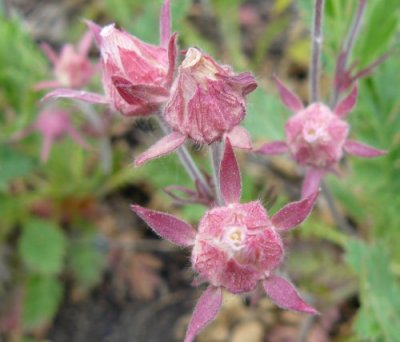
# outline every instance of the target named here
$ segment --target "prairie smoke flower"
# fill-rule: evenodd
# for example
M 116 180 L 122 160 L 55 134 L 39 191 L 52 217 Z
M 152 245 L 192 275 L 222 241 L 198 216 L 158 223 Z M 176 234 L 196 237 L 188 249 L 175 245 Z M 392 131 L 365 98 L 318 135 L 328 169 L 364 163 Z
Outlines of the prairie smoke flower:
M 185 342 L 193 341 L 194 337 L 209 323 L 215 318 L 221 306 L 223 289 L 235 294 L 251 292 L 261 283 L 269 297 L 279 306 L 283 308 L 313 314 L 317 314 L 316 310 L 306 303 L 299 295 L 293 284 L 274 273 L 282 261 L 284 254 L 280 233 L 290 230 L 304 221 L 309 214 L 317 196 L 317 192 L 300 201 L 290 203 L 270 218 L 260 202 L 256 201 L 240 205 L 241 187 L 240 171 L 229 139 L 226 139 L 226 146 L 220 169 L 220 177 L 221 191 L 225 205 L 208 210 L 201 220 L 197 232 L 188 223 L 168 214 L 147 209 L 136 205 L 132 206 L 133 211 L 140 217 L 160 236 L 180 246 L 193 247 L 191 259 L 193 268 L 199 275 L 200 280 L 210 283 L 208 289 L 201 296 L 196 306 L 186 334 Z
M 369 146 L 353 140 L 348 139 L 350 128 L 349 124 L 344 120 L 349 112 L 354 108 L 357 98 L 357 86 L 332 110 L 322 103 L 312 103 L 305 108 L 299 97 L 290 91 L 280 80 L 275 78 L 279 90 L 281 99 L 287 108 L 293 111 L 294 115 L 287 120 L 285 127 L 286 141 L 276 141 L 264 144 L 256 151 L 261 154 L 274 155 L 289 152 L 293 159 L 300 165 L 308 167 L 302 190 L 302 198 L 317 190 L 322 179 L 326 172 L 333 171 L 345 152 L 350 154 L 368 158 L 381 156 L 387 152 Z
M 69 89 L 59 89 L 48 94 L 45 98 L 56 97 L 72 98 L 88 102 L 108 104 L 111 108 L 127 116 L 141 116 L 153 114 L 160 110 L 160 106 L 167 100 L 175 68 L 176 52 L 176 35 L 171 35 L 170 28 L 170 5 L 169 0 L 165 0 L 160 16 L 161 36 L 160 46 L 148 44 L 124 31 L 118 29 L 112 24 L 102 28 L 91 22 L 87 23 L 94 35 L 101 53 L 102 79 L 105 96 L 88 92 L 79 92 Z
M 219 65 L 213 58 L 196 48 L 189 48 L 183 61 L 179 68 L 177 77 L 172 87 L 170 96 L 164 110 L 164 119 L 172 129 L 172 133 L 166 136 L 137 158 L 134 164 L 139 165 L 149 160 L 169 153 L 183 144 L 188 138 L 202 144 L 210 144 L 214 142 L 223 140 L 226 135 L 231 139 L 233 145 L 240 148 L 251 149 L 250 137 L 247 131 L 239 125 L 246 115 L 246 96 L 256 88 L 257 84 L 253 76 L 247 72 L 236 74 L 232 71 L 231 67 Z
M 35 90 L 50 88 L 65 87 L 79 89 L 87 85 L 96 70 L 90 61 L 88 57 L 89 50 L 93 40 L 93 34 L 88 30 L 82 38 L 77 47 L 76 47 L 71 44 L 64 44 L 59 55 L 47 44 L 45 42 L 40 46 L 54 66 L 53 73 L 55 80 L 45 81 L 39 83 L 35 85 Z
M 34 123 L 26 129 L 15 134 L 12 138 L 13 141 L 20 140 L 29 134 L 34 131 L 39 132 L 43 137 L 43 139 L 40 157 L 43 162 L 47 162 L 51 148 L 54 141 L 64 138 L 65 136 L 69 136 L 76 142 L 85 148 L 89 148 L 89 146 L 82 138 L 71 122 L 70 115 L 67 111 L 56 108 L 48 109 L 41 112 Z

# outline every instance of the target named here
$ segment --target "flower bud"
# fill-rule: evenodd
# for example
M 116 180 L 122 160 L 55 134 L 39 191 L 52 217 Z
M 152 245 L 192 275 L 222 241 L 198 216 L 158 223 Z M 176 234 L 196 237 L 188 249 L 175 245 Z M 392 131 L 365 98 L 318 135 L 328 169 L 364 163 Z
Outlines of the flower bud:
M 321 168 L 328 168 L 332 166 L 342 158 L 343 150 L 349 131 L 349 125 L 329 109 L 328 107 L 321 103 L 313 103 L 306 108 L 298 112 L 291 117 L 286 124 L 285 129 L 287 145 L 292 156 L 299 164 Z
M 145 96 L 119 91 L 115 85 L 114 78 L 118 76 L 118 80 L 124 80 L 125 84 L 136 86 L 150 86 L 159 87 L 165 84 L 169 68 L 168 53 L 166 48 L 148 44 L 131 35 L 126 32 L 118 30 L 112 24 L 103 28 L 100 33 L 100 47 L 102 59 L 103 75 L 102 80 L 106 95 L 112 105 L 124 115 L 130 116 L 151 114 L 157 105 L 152 99 Z
M 273 226 L 261 204 L 257 201 L 245 204 L 232 204 L 226 207 L 217 207 L 207 212 L 200 223 L 193 250 L 192 259 L 194 269 L 199 273 L 200 277 L 208 281 L 214 286 L 223 286 L 233 293 L 239 293 L 252 291 L 260 280 L 264 278 L 279 265 L 283 257 L 283 247 L 281 239 Z
M 203 53 L 198 48 L 190 48 L 187 52 L 184 60 L 178 70 L 178 76 L 171 90 L 171 94 L 164 111 L 165 119 L 174 130 L 200 143 L 210 143 L 222 139 L 224 134 L 228 133 L 242 121 L 246 113 L 245 107 L 246 103 L 245 96 L 256 88 L 256 81 L 250 73 L 235 74 L 230 67 L 220 65 L 208 55 Z

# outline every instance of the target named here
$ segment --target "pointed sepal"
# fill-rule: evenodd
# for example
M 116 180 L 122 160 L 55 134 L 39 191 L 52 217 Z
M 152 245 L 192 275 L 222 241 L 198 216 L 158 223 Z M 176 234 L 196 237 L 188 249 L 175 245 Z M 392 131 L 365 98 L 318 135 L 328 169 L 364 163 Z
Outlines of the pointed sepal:
M 254 152 L 265 155 L 277 155 L 285 153 L 288 151 L 288 147 L 285 141 L 271 141 L 273 142 L 263 144 L 263 145 Z
M 290 203 L 277 212 L 271 219 L 273 226 L 279 231 L 286 231 L 294 228 L 303 222 L 307 218 L 311 211 L 318 196 L 319 192 L 315 192 L 305 198 L 299 201 Z
M 165 46 L 167 45 L 171 35 L 171 17 L 170 0 L 164 0 L 163 6 L 162 6 L 160 14 L 160 40 L 161 46 Z
M 318 311 L 308 304 L 301 298 L 296 289 L 294 285 L 287 280 L 281 277 L 274 275 L 267 277 L 263 282 L 263 286 L 266 293 L 271 299 L 275 304 L 284 309 L 292 310 L 306 313 L 314 315 L 319 313 Z
M 141 219 L 143 219 L 154 232 L 161 237 L 179 246 L 185 247 L 193 245 L 196 234 L 196 231 L 187 223 L 171 215 L 165 213 L 147 209 L 138 205 L 132 205 L 131 208 Z
M 226 135 L 229 139 L 233 147 L 242 149 L 247 150 L 251 150 L 252 148 L 252 143 L 250 135 L 248 131 L 244 128 L 240 126 L 237 126 L 234 128 L 227 134 Z
M 196 336 L 202 330 L 215 319 L 221 307 L 222 303 L 222 289 L 210 286 L 201 296 L 197 303 L 187 330 L 184 342 L 192 342 Z
M 224 154 L 221 162 L 219 175 L 221 192 L 225 204 L 235 203 L 239 203 L 241 195 L 241 177 L 239 167 L 231 144 L 229 138 L 226 137 Z
M 293 112 L 297 112 L 303 110 L 304 106 L 302 102 L 298 96 L 290 90 L 283 84 L 278 77 L 274 76 L 274 79 L 278 88 L 280 95 L 280 97 L 285 106 Z
M 95 93 L 77 90 L 66 88 L 60 88 L 50 92 L 43 97 L 41 101 L 45 101 L 52 98 L 67 98 L 86 102 L 96 104 L 107 104 L 109 103 L 108 99 L 101 95 Z
M 173 132 L 168 135 L 164 137 L 153 145 L 147 150 L 141 154 L 135 159 L 134 164 L 135 166 L 139 166 L 150 160 L 163 156 L 170 153 L 175 150 L 179 147 L 185 143 L 186 137 L 178 132 Z
M 347 114 L 351 112 L 355 106 L 357 101 L 358 92 L 358 88 L 356 83 L 355 85 L 349 94 L 336 106 L 334 110 L 335 114 L 341 118 L 346 118 Z
M 386 154 L 388 152 L 384 150 L 380 150 L 365 144 L 352 140 L 347 140 L 344 146 L 344 150 L 349 154 L 361 157 L 368 158 L 378 157 Z

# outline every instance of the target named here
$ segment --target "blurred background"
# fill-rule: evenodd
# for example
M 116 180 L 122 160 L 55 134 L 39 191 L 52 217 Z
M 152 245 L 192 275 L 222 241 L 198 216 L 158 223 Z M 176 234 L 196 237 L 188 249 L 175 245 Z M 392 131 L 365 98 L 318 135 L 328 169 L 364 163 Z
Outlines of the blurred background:
M 158 43 L 158 18 L 161 1 L 129 0 L 2 0 L 0 27 L 0 341 L 112 341 L 181 341 L 200 291 L 190 285 L 194 275 L 189 264 L 189 253 L 159 239 L 131 212 L 129 205 L 135 203 L 176 214 L 195 225 L 206 209 L 200 205 L 176 205 L 162 189 L 172 184 L 193 186 L 173 155 L 138 168 L 132 168 L 133 157 L 157 139 L 158 133 L 152 120 L 133 120 L 116 116 L 111 118 L 104 107 L 83 105 L 64 100 L 49 104 L 39 102 L 46 92 L 33 89 L 37 83 L 52 78 L 52 67 L 39 45 L 46 41 L 57 53 L 66 42 L 76 44 L 85 32 L 84 17 L 102 25 L 113 22 L 145 41 Z M 352 126 L 351 137 L 389 151 L 388 156 L 372 160 L 348 157 L 341 164 L 341 177 L 328 176 L 327 180 L 338 211 L 350 230 L 345 232 L 336 223 L 326 200 L 321 197 L 312 215 L 301 228 L 285 236 L 288 253 L 285 270 L 308 300 L 322 313 L 318 318 L 277 309 L 265 296 L 254 305 L 248 299 L 226 294 L 221 314 L 197 339 L 204 342 L 312 341 L 398 341 L 400 322 L 400 95 L 400 66 L 398 50 L 389 58 L 360 83 L 358 105 L 348 118 Z M 275 73 L 307 102 L 310 49 L 309 36 L 313 1 L 307 0 L 172 0 L 173 29 L 179 32 L 179 47 L 199 46 L 221 62 L 233 65 L 236 71 L 252 70 L 261 86 L 249 96 L 246 125 L 256 143 L 283 138 L 284 123 L 289 114 L 280 102 L 270 76 Z M 244 185 L 243 201 L 261 199 L 271 215 L 285 203 L 298 198 L 304 171 L 286 157 L 265 158 L 238 152 Z M 352 59 L 358 62 L 356 70 L 365 67 L 399 43 L 399 0 L 370 0 Z M 337 56 L 358 1 L 326 0 L 323 55 L 322 96 L 328 103 L 331 92 Z M 53 143 L 47 162 L 41 162 L 40 155 L 43 137 L 32 128 L 39 114 L 53 106 L 69 112 L 73 125 L 91 148 L 84 148 L 68 136 Z M 206 148 L 189 146 L 202 169 L 209 170 Z M 98 72 L 86 89 L 103 93 Z M 94 43 L 89 54 L 95 64 L 99 57 Z

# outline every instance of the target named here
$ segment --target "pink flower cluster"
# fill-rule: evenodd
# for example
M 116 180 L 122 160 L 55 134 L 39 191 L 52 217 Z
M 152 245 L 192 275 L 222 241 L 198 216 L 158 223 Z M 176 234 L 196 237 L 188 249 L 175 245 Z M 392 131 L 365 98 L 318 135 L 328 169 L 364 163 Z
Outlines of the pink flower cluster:
M 160 236 L 180 246 L 192 247 L 192 267 L 198 274 L 200 281 L 210 283 L 209 287 L 199 299 L 186 334 L 185 342 L 190 342 L 210 322 L 215 318 L 222 304 L 222 289 L 237 294 L 252 292 L 261 283 L 266 293 L 277 305 L 283 308 L 313 314 L 318 312 L 304 301 L 299 295 L 293 284 L 275 273 L 284 256 L 284 249 L 280 234 L 294 228 L 303 222 L 311 211 L 318 194 L 314 193 L 302 200 L 287 205 L 270 218 L 259 201 L 243 204 L 239 203 L 241 195 L 241 180 L 239 168 L 230 141 L 227 137 L 224 154 L 220 167 L 220 184 L 224 205 L 209 209 L 202 218 L 197 231 L 186 222 L 168 214 L 147 209 L 133 204 L 132 209 Z
M 136 166 L 176 150 L 189 140 L 202 144 L 225 143 L 225 149 L 214 186 L 223 203 L 212 204 L 205 213 L 196 230 L 186 222 L 168 214 L 133 205 L 132 210 L 140 217 L 161 237 L 180 246 L 191 248 L 191 264 L 198 277 L 196 282 L 210 284 L 197 303 L 184 342 L 190 342 L 210 322 L 215 318 L 222 304 L 222 289 L 235 294 L 249 293 L 262 286 L 269 298 L 282 308 L 313 314 L 318 312 L 302 299 L 293 284 L 277 273 L 285 254 L 281 235 L 302 223 L 310 213 L 316 200 L 323 176 L 328 172 L 335 172 L 345 152 L 364 157 L 377 157 L 385 152 L 349 139 L 350 125 L 344 120 L 356 104 L 357 86 L 333 109 L 318 101 L 305 107 L 297 95 L 291 92 L 280 80 L 276 80 L 282 102 L 295 114 L 287 121 L 285 128 L 286 141 L 276 141 L 265 144 L 256 152 L 271 155 L 288 152 L 297 163 L 307 169 L 302 191 L 302 199 L 287 205 L 271 217 L 259 201 L 241 204 L 241 178 L 233 147 L 252 150 L 250 134 L 240 125 L 246 114 L 246 98 L 258 85 L 250 72 L 235 73 L 230 66 L 222 65 L 198 48 L 192 47 L 186 50 L 182 62 L 178 61 L 177 34 L 171 34 L 170 1 L 165 0 L 160 15 L 160 45 L 148 44 L 111 24 L 102 28 L 88 21 L 88 26 L 100 50 L 104 95 L 76 89 L 84 85 L 90 74 L 86 59 L 88 45 L 81 43 L 79 58 L 75 58 L 69 47 L 64 48 L 59 60 L 47 49 L 49 56 L 55 65 L 56 84 L 64 86 L 49 93 L 45 98 L 70 98 L 87 102 L 104 104 L 125 116 L 134 117 L 156 115 L 166 126 L 167 134 L 135 159 Z M 61 119 L 60 123 L 53 122 L 45 114 L 34 126 L 44 135 L 47 142 L 68 132 L 73 138 L 78 139 L 65 115 L 58 113 L 53 119 Z M 200 198 L 202 194 L 184 189 L 187 193 Z M 78 68 L 83 78 L 73 78 Z M 47 155 L 49 143 L 45 143 L 43 155 Z
M 311 104 L 305 107 L 297 95 L 291 92 L 279 79 L 275 78 L 282 101 L 294 114 L 286 123 L 285 128 L 286 141 L 275 141 L 262 145 L 256 152 L 267 155 L 274 155 L 289 152 L 292 158 L 299 164 L 308 168 L 303 185 L 302 198 L 317 190 L 325 173 L 330 171 L 335 172 L 338 163 L 343 156 L 344 152 L 355 155 L 368 158 L 381 156 L 387 151 L 379 150 L 359 142 L 348 139 L 350 128 L 348 123 L 344 120 L 349 112 L 354 108 L 357 98 L 357 86 L 332 110 L 324 104 L 319 102 Z

